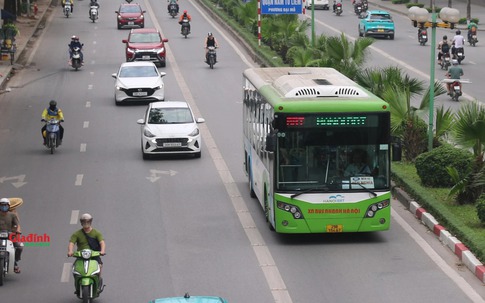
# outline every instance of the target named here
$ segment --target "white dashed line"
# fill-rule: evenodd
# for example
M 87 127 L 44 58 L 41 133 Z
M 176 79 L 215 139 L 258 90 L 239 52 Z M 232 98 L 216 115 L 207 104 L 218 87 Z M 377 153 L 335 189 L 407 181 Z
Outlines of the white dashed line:
M 70 224 L 73 225 L 77 224 L 78 219 L 80 210 L 72 210 L 71 215 Z
M 89 121 L 84 121 L 83 126 L 83 128 L 88 128 L 89 126 Z
M 76 177 L 75 186 L 80 186 L 82 185 L 83 175 L 84 174 L 78 174 Z
M 86 143 L 82 143 L 80 146 L 80 152 L 86 152 L 86 148 L 87 144 Z

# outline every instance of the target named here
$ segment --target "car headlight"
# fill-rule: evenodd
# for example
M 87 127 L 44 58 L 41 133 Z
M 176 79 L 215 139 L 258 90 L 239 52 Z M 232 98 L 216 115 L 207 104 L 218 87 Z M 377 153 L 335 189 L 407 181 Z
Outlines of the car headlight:
M 154 89 L 155 91 L 160 89 L 163 87 L 159 86 L 155 86 L 157 87 L 153 87 L 153 91 Z
M 135 53 L 135 49 L 129 48 L 127 48 L 126 51 L 130 53 Z
M 193 136 L 191 137 L 199 135 L 199 129 L 197 128 L 195 129 L 190 133 L 189 134 L 188 136 Z
M 142 15 L 141 14 L 140 19 L 144 19 L 144 15 Z
M 144 130 L 144 136 L 147 137 L 152 138 L 156 136 L 152 133 L 151 133 L 149 129 L 145 127 Z
M 115 86 L 116 90 L 120 91 L 124 91 L 125 89 L 125 88 L 119 85 L 117 85 Z
M 118 17 L 118 19 L 122 19 L 121 15 L 118 15 L 117 19 Z
M 156 52 L 159 53 L 163 53 L 165 50 L 163 46 L 162 48 L 156 49 Z

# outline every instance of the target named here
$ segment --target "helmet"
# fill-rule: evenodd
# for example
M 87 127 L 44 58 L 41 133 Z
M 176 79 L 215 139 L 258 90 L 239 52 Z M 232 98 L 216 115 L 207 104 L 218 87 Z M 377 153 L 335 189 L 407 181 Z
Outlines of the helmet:
M 208 35 L 209 37 L 213 35 L 212 32 L 208 32 Z
M 456 32 L 457 35 L 460 35 L 461 33 L 460 29 L 459 31 L 458 29 Z
M 0 200 L 0 204 L 6 204 L 10 205 L 10 200 L 7 198 L 3 198 L 1 199 Z
M 55 107 L 56 105 L 57 107 L 57 102 L 54 100 L 52 100 L 49 102 L 49 106 Z
M 183 10 L 185 11 L 182 13 L 187 14 L 187 10 Z
M 454 65 L 458 65 L 458 63 L 459 63 L 457 59 L 452 59 L 452 64 Z
M 78 37 L 74 35 L 70 38 L 73 40 L 79 40 L 79 37 Z
M 447 36 L 445 34 L 443 37 L 443 40 L 447 40 Z
M 85 222 L 92 222 L 93 218 L 90 214 L 86 213 L 82 215 L 81 214 L 80 220 L 81 224 Z

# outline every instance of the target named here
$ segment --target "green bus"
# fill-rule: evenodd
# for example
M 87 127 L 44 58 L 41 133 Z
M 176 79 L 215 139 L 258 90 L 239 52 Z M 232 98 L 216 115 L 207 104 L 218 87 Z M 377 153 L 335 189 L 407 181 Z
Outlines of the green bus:
M 276 68 L 251 68 L 243 71 L 243 119 L 244 167 L 248 177 L 251 196 L 257 198 L 263 209 L 270 228 L 279 233 L 321 233 L 366 232 L 388 230 L 390 226 L 390 142 L 390 111 L 388 103 L 374 95 L 334 69 L 330 68 L 311 68 L 280 67 Z

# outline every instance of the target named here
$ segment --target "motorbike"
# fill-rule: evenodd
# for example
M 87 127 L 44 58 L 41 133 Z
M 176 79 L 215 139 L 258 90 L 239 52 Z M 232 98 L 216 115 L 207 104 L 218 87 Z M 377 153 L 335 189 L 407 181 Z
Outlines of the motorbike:
M 43 120 L 46 124 L 46 129 L 44 133 L 43 134 L 45 141 L 45 146 L 49 149 L 51 154 L 53 154 L 56 148 L 58 148 L 61 142 L 60 141 L 60 121 L 54 118 L 53 118 L 48 121 Z
M 441 65 L 441 69 L 446 70 L 451 66 L 451 57 L 449 53 L 450 52 L 443 54 L 441 60 L 442 58 L 441 62 L 440 67 Z
M 177 15 L 178 14 L 177 9 L 177 5 L 174 3 L 173 3 L 169 5 L 169 13 L 172 18 L 175 18 Z
M 94 21 L 98 19 L 98 7 L 96 6 L 90 6 L 90 18 L 94 24 L 96 22 Z
M 181 22 L 181 33 L 186 39 L 188 35 L 189 33 L 190 35 L 189 24 L 189 20 L 186 18 L 184 18 Z
M 343 12 L 342 3 L 337 3 L 335 9 L 335 14 L 338 16 L 340 16 L 342 13 Z
M 460 85 L 461 82 L 458 80 L 456 80 L 452 82 L 450 88 L 451 97 L 453 101 L 458 101 L 459 97 L 462 95 L 462 91 Z
M 354 10 L 356 14 L 356 15 L 360 16 L 362 12 L 362 4 L 360 3 L 358 3 L 354 5 Z
M 99 297 L 105 286 L 99 275 L 101 270 L 100 265 L 94 257 L 101 256 L 100 252 L 88 249 L 84 249 L 80 251 L 76 251 L 73 255 L 76 259 L 72 268 L 72 273 L 74 278 L 75 292 L 76 296 L 84 303 L 91 303 L 95 298 Z
M 465 58 L 464 51 L 463 47 L 460 47 L 455 49 L 455 53 L 454 57 L 458 62 L 460 65 L 461 63 L 464 59 Z
M 14 248 L 13 243 L 9 238 L 9 231 L 0 231 L 0 264 L 1 268 L 0 279 L 0 286 L 3 286 L 4 282 L 4 278 L 5 278 L 7 274 L 13 272 L 15 263 L 15 246 Z
M 67 17 L 68 19 L 71 14 L 71 3 L 66 1 L 66 3 L 64 5 L 64 14 L 66 17 L 66 19 Z
M 217 49 L 213 46 L 209 46 L 208 49 L 208 51 L 206 57 L 206 62 L 210 67 L 212 69 L 217 61 L 216 50 Z
M 468 41 L 471 46 L 476 46 L 477 41 L 478 42 L 476 29 L 474 26 L 473 28 L 469 30 L 468 35 Z
M 427 28 L 420 28 L 418 32 L 418 41 L 420 44 L 420 45 L 424 46 L 428 40 Z
M 70 61 L 70 65 L 77 71 L 81 68 L 82 64 L 81 57 L 81 49 L 78 47 L 74 47 L 72 50 L 72 56 Z
M 363 1 L 362 4 L 362 11 L 365 12 L 368 10 L 368 3 L 367 1 Z

